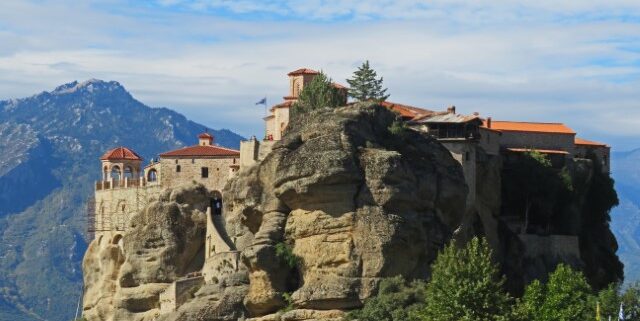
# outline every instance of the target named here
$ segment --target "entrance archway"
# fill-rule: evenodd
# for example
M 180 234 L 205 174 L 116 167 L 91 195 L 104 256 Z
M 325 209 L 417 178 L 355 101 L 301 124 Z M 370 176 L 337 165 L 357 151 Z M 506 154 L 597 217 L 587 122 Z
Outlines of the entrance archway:
M 213 215 L 221 215 L 223 206 L 221 193 L 218 191 L 214 191 L 213 196 L 211 199 L 210 204 L 211 210 Z

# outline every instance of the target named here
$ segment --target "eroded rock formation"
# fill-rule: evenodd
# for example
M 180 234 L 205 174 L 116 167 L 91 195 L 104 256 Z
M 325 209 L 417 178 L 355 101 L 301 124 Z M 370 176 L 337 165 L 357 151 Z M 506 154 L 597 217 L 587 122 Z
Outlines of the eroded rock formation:
M 461 168 L 444 147 L 431 138 L 408 129 L 390 130 L 397 116 L 383 108 L 368 106 L 354 106 L 311 113 L 291 123 L 283 140 L 277 143 L 263 162 L 241 173 L 230 182 L 224 196 L 228 232 L 242 253 L 249 272 L 249 292 L 244 301 L 250 315 L 257 316 L 275 312 L 289 303 L 297 308 L 316 310 L 347 309 L 359 307 L 364 299 L 372 295 L 380 278 L 401 274 L 410 277 L 427 277 L 429 265 L 460 223 L 465 209 L 466 188 Z M 298 261 L 297 266 L 289 267 L 277 252 L 277 247 L 289 248 Z
M 461 166 L 441 144 L 425 134 L 404 128 L 393 113 L 378 106 L 357 104 L 349 107 L 313 111 L 291 121 L 285 135 L 262 161 L 242 169 L 227 184 L 223 192 L 223 218 L 215 222 L 232 249 L 214 254 L 238 258 L 241 263 L 180 293 L 181 303 L 166 311 L 160 309 L 160 293 L 203 268 L 206 212 L 212 194 L 201 186 L 193 185 L 169 190 L 132 218 L 123 239 L 95 240 L 89 247 L 83 263 L 85 282 L 84 316 L 89 320 L 161 320 L 182 321 L 191 320 L 226 321 L 244 319 L 255 321 L 341 320 L 347 310 L 360 307 L 365 299 L 374 294 L 381 278 L 402 275 L 409 278 L 426 278 L 438 251 L 452 238 L 464 241 L 478 234 L 487 238 L 508 279 L 508 288 L 515 293 L 531 279 L 543 277 L 559 262 L 573 263 L 579 267 L 591 261 L 590 279 L 604 284 L 619 277 L 599 259 L 615 257 L 615 243 L 607 226 L 590 227 L 581 221 L 590 205 L 586 201 L 594 170 L 585 160 L 577 162 L 569 170 L 578 187 L 556 226 L 549 226 L 546 234 L 518 234 L 505 219 L 501 184 L 502 164 L 499 156 L 490 157 L 479 150 L 476 193 L 473 206 L 466 206 L 467 190 Z M 583 242 L 596 233 L 605 237 L 602 241 Z
M 90 320 L 151 320 L 158 314 L 160 293 L 179 277 L 201 269 L 203 262 L 202 248 L 205 234 L 205 212 L 211 196 L 203 186 L 194 185 L 164 191 L 157 201 L 153 202 L 131 219 L 126 233 L 122 236 L 116 233 L 97 238 L 89 245 L 83 263 L 85 290 L 83 315 Z

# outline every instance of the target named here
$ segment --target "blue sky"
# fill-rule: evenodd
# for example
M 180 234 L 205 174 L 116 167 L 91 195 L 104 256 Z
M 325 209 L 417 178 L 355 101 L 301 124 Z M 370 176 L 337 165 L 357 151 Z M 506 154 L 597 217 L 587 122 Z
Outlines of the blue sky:
M 120 81 L 136 98 L 149 105 L 170 107 L 213 128 L 228 128 L 247 136 L 261 133 L 264 109 L 253 104 L 266 95 L 270 103 L 278 103 L 287 90 L 286 72 L 302 67 L 321 69 L 342 84 L 363 60 L 368 59 L 383 78 L 393 101 L 433 109 L 455 105 L 463 113 L 477 112 L 495 119 L 565 122 L 586 138 L 608 142 L 617 150 L 640 148 L 640 1 L 540 0 L 529 4 L 503 0 L 472 1 L 444 0 L 429 1 L 395 0 L 367 1 L 344 0 L 276 1 L 164 0 L 150 1 L 116 0 L 93 1 L 3 0 L 0 4 L 0 99 L 24 97 L 73 80 L 95 78 Z

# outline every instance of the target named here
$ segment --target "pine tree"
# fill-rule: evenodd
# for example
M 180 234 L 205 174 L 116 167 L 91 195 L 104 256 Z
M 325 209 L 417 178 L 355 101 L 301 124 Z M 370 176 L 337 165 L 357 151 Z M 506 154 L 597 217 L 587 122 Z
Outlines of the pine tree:
M 390 96 L 386 93 L 387 89 L 382 87 L 383 79 L 381 76 L 378 80 L 376 71 L 370 68 L 368 59 L 367 61 L 353 73 L 353 78 L 347 80 L 348 84 L 350 85 L 349 96 L 358 101 L 367 101 L 371 100 L 378 101 L 384 101 Z
M 299 95 L 298 100 L 291 109 L 292 114 L 291 117 L 294 118 L 298 115 L 313 110 L 326 107 L 334 108 L 346 104 L 346 98 L 334 85 L 331 79 L 327 77 L 324 73 L 320 72 L 307 84 L 303 88 Z
M 503 290 L 504 278 L 500 276 L 498 266 L 491 262 L 491 251 L 485 239 L 473 238 L 464 249 L 459 249 L 453 243 L 445 248 L 433 264 L 431 280 L 427 285 L 426 294 L 426 305 L 421 314 L 423 320 L 434 321 L 487 321 L 510 320 L 512 313 L 511 303 L 513 299 Z

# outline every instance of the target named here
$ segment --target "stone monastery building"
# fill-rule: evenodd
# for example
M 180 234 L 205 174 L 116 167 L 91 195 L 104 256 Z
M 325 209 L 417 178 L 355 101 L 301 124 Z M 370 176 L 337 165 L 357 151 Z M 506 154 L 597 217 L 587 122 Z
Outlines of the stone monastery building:
M 205 132 L 198 136 L 198 144 L 162 153 L 146 167 L 142 168 L 142 158 L 134 151 L 123 146 L 108 151 L 100 158 L 102 176 L 95 186 L 95 208 L 89 212 L 89 230 L 101 244 L 121 244 L 130 218 L 160 194 L 163 189 L 193 182 L 201 183 L 214 193 L 207 214 L 207 228 L 205 246 L 205 262 L 201 275 L 177 281 L 161 295 L 161 312 L 174 311 L 184 300 L 184 296 L 191 288 L 215 277 L 216 273 L 229 272 L 212 268 L 222 262 L 237 262 L 228 268 L 237 268 L 239 255 L 230 242 L 220 222 L 222 215 L 222 189 L 229 178 L 238 171 L 266 157 L 275 142 L 281 139 L 286 130 L 289 120 L 289 111 L 306 85 L 319 73 L 306 67 L 289 73 L 289 94 L 283 97 L 284 101 L 270 108 L 269 115 L 265 117 L 265 139 L 259 140 L 254 137 L 241 143 L 240 151 L 222 147 L 215 144 L 213 136 Z M 462 166 L 469 191 L 466 207 L 471 211 L 475 206 L 477 184 L 481 184 L 477 178 L 477 164 L 499 157 L 507 160 L 530 150 L 535 150 L 548 156 L 554 166 L 561 167 L 574 158 L 585 158 L 592 154 L 596 156 L 604 171 L 608 172 L 610 147 L 605 144 L 578 138 L 575 131 L 562 123 L 545 123 L 492 120 L 490 116 L 482 119 L 478 113 L 470 115 L 458 114 L 454 105 L 441 112 L 385 101 L 381 105 L 396 113 L 412 128 L 433 136 L 445 146 Z M 338 84 L 333 85 L 344 94 L 346 103 L 347 88 Z

